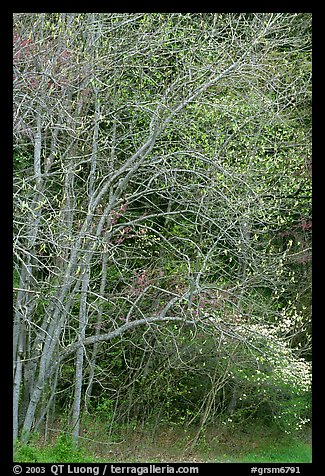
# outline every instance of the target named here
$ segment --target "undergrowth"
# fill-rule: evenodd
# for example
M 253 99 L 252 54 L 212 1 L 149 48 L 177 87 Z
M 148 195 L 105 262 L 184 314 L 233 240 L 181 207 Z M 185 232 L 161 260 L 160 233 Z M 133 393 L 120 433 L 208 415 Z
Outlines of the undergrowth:
M 289 436 L 273 428 L 252 425 L 242 429 L 234 431 L 229 428 L 215 426 L 205 429 L 197 440 L 195 446 L 192 444 L 197 433 L 197 428 L 162 426 L 154 433 L 149 426 L 142 428 L 137 427 L 122 429 L 117 437 L 109 438 L 105 434 L 105 425 L 100 426 L 97 422 L 93 429 L 88 425 L 87 437 L 81 437 L 77 447 L 73 442 L 72 438 L 67 434 L 62 432 L 51 440 L 44 444 L 40 438 L 34 437 L 27 445 L 18 441 L 14 448 L 14 462 L 59 463 L 126 462 L 130 463 L 143 462 L 223 462 L 280 463 L 309 463 L 312 459 L 310 442 L 306 432 L 293 436 Z

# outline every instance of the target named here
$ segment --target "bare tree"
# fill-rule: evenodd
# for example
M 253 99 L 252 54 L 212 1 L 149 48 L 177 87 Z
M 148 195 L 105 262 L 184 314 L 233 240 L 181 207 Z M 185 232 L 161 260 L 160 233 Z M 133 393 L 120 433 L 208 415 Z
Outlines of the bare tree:
M 15 263 L 17 276 L 14 334 L 14 439 L 21 432 L 27 439 L 36 421 L 44 419 L 51 406 L 42 405 L 42 397 L 49 394 L 48 382 L 55 382 L 56 372 L 69 356 L 75 355 L 74 397 L 72 411 L 73 436 L 77 442 L 86 368 L 89 375 L 86 394 L 91 395 L 100 343 L 112 341 L 136 328 L 160 330 L 167 323 L 193 326 L 218 335 L 225 334 L 235 341 L 251 340 L 245 327 L 263 312 L 263 304 L 256 305 L 251 291 L 262 285 L 278 290 L 282 277 L 274 280 L 276 270 L 289 251 L 278 250 L 265 255 L 265 239 L 261 247 L 253 245 L 253 235 L 261 237 L 272 228 L 279 215 L 275 205 L 263 198 L 274 185 L 257 183 L 265 174 L 260 162 L 259 138 L 270 121 L 282 121 L 286 116 L 287 85 L 278 80 L 272 57 L 284 47 L 290 25 L 294 27 L 298 19 L 290 14 L 16 14 L 14 18 L 14 129 L 18 164 L 15 179 Z M 246 155 L 241 164 L 236 161 L 234 144 L 247 130 Z M 202 420 L 203 425 L 212 407 L 215 388 L 224 381 L 216 374 Z M 233 129 L 226 131 L 221 118 L 236 112 L 242 102 L 248 103 L 244 114 L 224 123 Z M 295 48 L 306 48 L 298 33 L 290 39 Z M 167 271 L 167 261 L 172 263 L 177 272 Z M 19 161 L 22 155 L 30 161 L 21 166 Z M 307 146 L 303 143 L 294 149 L 299 153 Z M 236 318 L 242 319 L 238 329 L 233 325 Z

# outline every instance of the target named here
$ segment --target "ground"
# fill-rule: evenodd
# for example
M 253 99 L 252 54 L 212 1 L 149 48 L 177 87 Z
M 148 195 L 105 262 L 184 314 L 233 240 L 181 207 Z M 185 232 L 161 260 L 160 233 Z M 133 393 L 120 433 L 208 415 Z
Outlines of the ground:
M 237 462 L 258 463 L 309 463 L 312 459 L 311 429 L 307 429 L 297 435 L 288 435 L 278 430 L 264 426 L 253 425 L 242 428 L 211 427 L 202 432 L 194 447 L 193 442 L 197 433 L 197 428 L 189 428 L 177 426 L 166 426 L 154 431 L 150 428 L 135 428 L 122 431 L 109 438 L 102 423 L 94 424 L 85 428 L 79 441 L 78 449 L 73 445 L 71 440 L 58 428 L 53 429 L 45 442 L 40 438 L 35 438 L 34 442 L 27 445 L 16 445 L 14 462 L 50 462 L 55 463 L 72 462 L 137 463 L 217 463 Z

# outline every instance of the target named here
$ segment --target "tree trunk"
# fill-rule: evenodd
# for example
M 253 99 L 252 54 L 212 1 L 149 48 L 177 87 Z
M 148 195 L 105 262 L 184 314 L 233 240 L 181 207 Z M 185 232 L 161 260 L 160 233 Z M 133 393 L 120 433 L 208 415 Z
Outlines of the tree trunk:
M 81 398 L 83 381 L 83 372 L 84 350 L 83 344 L 79 346 L 76 353 L 75 382 L 74 399 L 72 411 L 72 436 L 75 443 L 78 444 L 80 421 Z M 89 281 L 89 267 L 84 273 L 82 284 L 80 304 L 79 323 L 78 339 L 82 343 L 85 337 L 85 332 L 87 324 L 87 296 Z

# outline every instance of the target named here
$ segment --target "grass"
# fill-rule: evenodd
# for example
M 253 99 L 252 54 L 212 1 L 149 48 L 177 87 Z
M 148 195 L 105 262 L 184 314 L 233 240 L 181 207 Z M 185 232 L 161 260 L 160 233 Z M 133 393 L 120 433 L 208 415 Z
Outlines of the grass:
M 272 445 L 257 452 L 248 453 L 237 460 L 238 462 L 255 463 L 312 463 L 312 458 L 311 445 L 303 441 L 299 441 L 298 439 L 295 439 L 290 442 L 283 444 Z
M 27 445 L 16 443 L 14 462 L 63 463 L 92 463 L 96 462 L 127 463 L 168 463 L 177 462 L 200 463 L 209 462 L 220 463 L 235 462 L 258 463 L 310 463 L 312 459 L 310 438 L 306 433 L 291 437 L 276 430 L 267 427 L 257 426 L 248 427 L 239 431 L 223 427 L 215 427 L 204 430 L 194 448 L 191 444 L 197 432 L 196 428 L 176 427 L 161 427 L 154 436 L 150 428 L 129 430 L 120 433 L 119 438 L 115 437 L 109 440 L 102 425 L 98 424 L 91 428 L 87 425 L 87 435 L 80 439 L 80 444 L 77 448 L 68 437 L 62 433 L 58 437 L 54 437 L 45 445 L 39 438 Z

